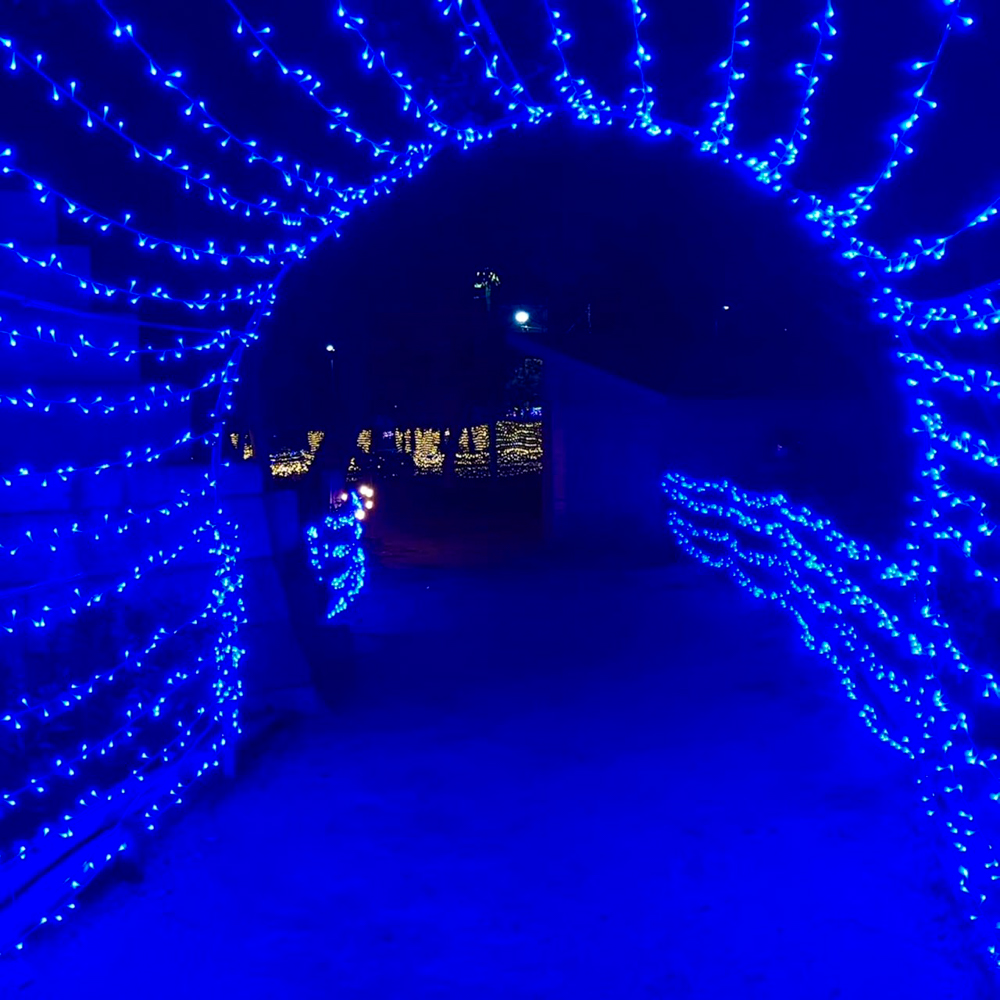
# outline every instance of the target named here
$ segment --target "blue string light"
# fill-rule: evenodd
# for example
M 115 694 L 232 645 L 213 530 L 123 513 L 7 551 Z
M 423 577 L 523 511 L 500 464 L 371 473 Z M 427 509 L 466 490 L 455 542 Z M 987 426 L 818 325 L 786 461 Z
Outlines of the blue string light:
M 249 252 L 245 245 L 228 249 L 219 249 L 211 240 L 205 247 L 196 248 L 139 230 L 130 224 L 132 213 L 126 211 L 121 221 L 104 215 L 73 199 L 15 166 L 6 164 L 0 170 L 4 174 L 19 176 L 26 180 L 41 204 L 45 204 L 51 196 L 73 221 L 86 225 L 92 225 L 103 233 L 113 229 L 126 231 L 135 237 L 135 246 L 141 249 L 154 250 L 158 247 L 167 247 L 185 261 L 199 262 L 203 257 L 227 267 L 231 261 L 240 260 L 253 264 L 273 265 L 280 258 L 293 254 L 301 258 L 305 256 L 305 248 L 294 242 L 279 247 L 271 242 L 261 252 Z M 0 150 L 0 158 L 10 158 L 14 154 L 11 148 Z M 317 237 L 304 237 L 314 243 Z
M 22 697 L 15 707 L 0 715 L 0 722 L 14 730 L 20 730 L 30 720 L 43 721 L 78 707 L 104 686 L 115 682 L 123 672 L 141 671 L 148 658 L 163 644 L 218 612 L 220 605 L 215 596 L 208 604 L 179 626 L 169 629 L 160 626 L 148 644 L 133 654 L 130 650 L 126 650 L 122 660 L 107 670 L 96 673 L 85 680 L 71 683 L 65 690 L 42 700 L 30 702 L 27 697 Z
M 820 78 L 822 64 L 831 62 L 834 54 L 824 49 L 824 44 L 838 33 L 832 23 L 835 12 L 829 0 L 825 0 L 822 15 L 810 24 L 810 28 L 816 32 L 817 38 L 812 59 L 809 64 L 799 62 L 795 64 L 794 74 L 806 80 L 806 89 L 790 135 L 785 139 L 775 138 L 775 146 L 762 161 L 749 157 L 746 162 L 754 171 L 756 179 L 780 192 L 785 171 L 789 171 L 798 158 L 802 145 L 808 138 L 808 130 L 811 123 L 809 103 L 815 94 Z
M 945 0 L 945 7 L 954 6 L 954 10 L 948 13 L 936 52 L 930 60 L 913 62 L 911 68 L 914 73 L 926 70 L 922 81 L 912 95 L 915 102 L 909 115 L 900 121 L 890 135 L 891 149 L 889 157 L 876 179 L 869 184 L 856 187 L 849 196 L 853 206 L 837 213 L 842 226 L 855 226 L 859 220 L 859 212 L 871 210 L 870 198 L 880 184 L 891 178 L 900 164 L 900 156 L 912 156 L 914 148 L 910 143 L 912 129 L 917 125 L 923 110 L 935 110 L 939 104 L 927 96 L 927 91 L 952 32 L 957 27 L 968 28 L 974 19 L 960 14 L 962 0 Z
M 551 43 L 559 56 L 561 68 L 553 80 L 561 96 L 574 111 L 578 120 L 594 125 L 611 124 L 614 119 L 613 108 L 601 98 L 595 98 L 593 91 L 582 77 L 578 78 L 572 75 L 562 47 L 572 40 L 572 33 L 561 26 L 562 13 L 552 8 L 547 1 L 543 0 L 549 23 L 551 34 Z
M 641 39 L 640 26 L 648 16 L 642 8 L 637 0 L 629 0 L 630 5 L 635 46 L 633 65 L 638 73 L 640 85 L 629 89 L 629 93 L 634 97 L 636 104 L 633 120 L 629 124 L 630 128 L 637 126 L 645 130 L 654 126 L 652 115 L 654 100 L 651 87 L 646 78 L 645 65 L 652 60 L 652 56 L 646 49 Z
M 897 351 L 895 356 L 905 364 L 920 366 L 918 376 L 907 378 L 907 385 L 913 389 L 923 385 L 936 386 L 943 383 L 945 387 L 960 388 L 963 393 L 979 393 L 988 397 L 1000 388 L 1000 379 L 995 378 L 991 370 L 966 369 L 964 373 L 952 371 L 938 359 L 929 359 L 917 352 Z
M 492 133 L 474 128 L 461 128 L 445 123 L 435 114 L 441 107 L 432 96 L 418 101 L 414 96 L 415 84 L 408 82 L 402 70 L 393 70 L 388 65 L 385 52 L 372 44 L 363 32 L 364 18 L 348 13 L 343 4 L 337 4 L 336 13 L 342 28 L 358 37 L 362 44 L 361 62 L 369 71 L 378 66 L 402 95 L 402 110 L 411 114 L 442 139 L 456 138 L 461 144 L 463 149 L 476 142 L 492 137 Z
M 463 48 L 463 56 L 470 57 L 474 51 L 482 61 L 484 78 L 491 88 L 491 96 L 497 100 L 502 92 L 507 94 L 505 111 L 516 112 L 520 109 L 527 116 L 523 120 L 529 124 L 537 124 L 551 113 L 542 105 L 532 102 L 524 81 L 516 74 L 513 82 L 505 80 L 499 71 L 500 53 L 491 50 L 489 42 L 481 42 L 479 36 L 485 30 L 481 20 L 470 21 L 465 17 L 462 0 L 436 0 L 443 18 L 451 17 L 459 21 L 458 39 Z M 514 119 L 507 124 L 515 129 L 522 119 Z
M 851 236 L 851 249 L 843 251 L 843 256 L 848 259 L 865 257 L 882 263 L 885 273 L 898 273 L 914 270 L 919 262 L 927 260 L 940 261 L 945 255 L 948 245 L 959 236 L 977 226 L 986 224 L 1000 212 L 1000 197 L 997 197 L 976 212 L 966 223 L 945 236 L 931 237 L 913 237 L 912 241 L 917 248 L 916 251 L 903 250 L 893 254 L 888 253 L 872 244 Z
M 876 291 L 871 300 L 876 309 L 878 318 L 891 320 L 907 328 L 916 328 L 922 331 L 930 329 L 959 336 L 971 332 L 984 332 L 1000 322 L 1000 310 L 993 300 L 994 288 L 964 293 L 938 300 L 915 301 L 898 294 L 886 284 Z
M 66 102 L 84 111 L 83 127 L 87 129 L 101 128 L 115 135 L 131 148 L 133 159 L 139 161 L 145 158 L 161 165 L 180 177 L 184 192 L 202 191 L 206 201 L 249 218 L 257 214 L 271 221 L 278 220 L 287 226 L 299 224 L 300 220 L 292 219 L 289 213 L 282 211 L 277 201 L 263 197 L 255 203 L 233 195 L 227 190 L 209 183 L 210 170 L 197 170 L 187 163 L 177 161 L 176 150 L 168 147 L 159 155 L 126 133 L 123 120 L 110 118 L 113 109 L 106 103 L 99 113 L 76 96 L 78 85 L 74 80 L 64 87 L 42 69 L 43 54 L 39 54 L 33 59 L 26 59 L 10 38 L 0 37 L 0 43 L 11 52 L 11 61 L 4 67 L 11 73 L 18 72 L 22 63 L 50 88 L 50 98 L 53 103 Z
M 85 399 L 73 396 L 62 399 L 49 399 L 38 396 L 32 388 L 25 388 L 15 395 L 0 393 L 0 406 L 21 406 L 27 409 L 36 409 L 47 414 L 55 407 L 66 407 L 75 408 L 85 415 L 95 414 L 105 416 L 120 415 L 124 413 L 139 415 L 160 411 L 175 406 L 189 404 L 197 392 L 207 389 L 221 381 L 222 372 L 212 371 L 196 386 L 190 390 L 179 391 L 168 385 L 151 385 L 120 400 L 109 400 L 102 394 Z
M 113 340 L 108 344 L 98 344 L 91 340 L 86 333 L 78 332 L 71 334 L 53 327 L 45 328 L 37 323 L 31 331 L 0 325 L 0 339 L 6 339 L 8 348 L 36 345 L 66 349 L 74 360 L 79 359 L 83 353 L 92 352 L 105 358 L 130 363 L 136 358 L 147 356 L 159 362 L 182 359 L 188 353 L 232 350 L 234 343 L 255 341 L 258 335 L 252 331 L 235 331 L 226 327 L 212 329 L 150 323 L 144 320 L 143 325 L 155 329 L 210 334 L 209 340 L 188 342 L 182 335 L 176 337 L 174 344 L 168 347 L 144 348 L 128 346 L 120 340 Z M 24 305 L 29 308 L 87 317 L 91 322 L 94 315 L 70 309 L 48 302 L 25 300 Z M 114 326 L 115 317 L 101 316 L 101 326 Z M 135 330 L 135 321 L 128 318 L 128 326 Z M 4 317 L 0 315 L 0 324 L 4 323 Z
M 76 599 L 60 605 L 45 603 L 34 613 L 41 616 L 35 619 L 32 612 L 19 612 L 16 607 L 11 608 L 7 625 L 0 618 L 0 629 L 10 635 L 22 628 L 32 627 L 38 629 L 44 629 L 60 619 L 76 615 L 100 603 L 110 596 L 123 593 L 126 589 L 149 573 L 166 567 L 181 558 L 192 542 L 202 540 L 202 536 L 213 529 L 211 521 L 196 528 L 170 551 L 156 550 L 132 567 L 124 578 L 112 584 L 105 585 L 85 596 L 79 587 L 72 588 L 71 592 Z M 46 582 L 46 587 L 65 582 L 56 580 Z
M 128 508 L 120 519 L 113 521 L 111 514 L 107 512 L 93 516 L 96 526 L 85 520 L 76 520 L 63 527 L 54 527 L 46 530 L 36 529 L 26 529 L 16 535 L 17 541 L 0 541 L 0 558 L 31 554 L 35 558 L 39 557 L 38 548 L 47 548 L 50 553 L 57 553 L 61 540 L 70 539 L 75 543 L 83 541 L 99 544 L 104 540 L 109 542 L 116 535 L 120 536 L 149 525 L 159 518 L 177 514 L 208 498 L 211 490 L 206 478 L 206 487 L 196 492 L 182 488 L 178 490 L 175 497 L 161 500 L 154 509 L 135 510 Z
M 242 149 L 248 164 L 263 163 L 279 173 L 286 188 L 290 189 L 298 185 L 314 198 L 322 197 L 326 193 L 332 193 L 343 199 L 347 197 L 346 193 L 332 186 L 332 178 L 324 178 L 322 171 L 312 167 L 312 178 L 302 176 L 303 164 L 290 161 L 288 155 L 280 153 L 266 154 L 261 151 L 257 140 L 241 138 L 208 111 L 205 101 L 195 97 L 180 84 L 183 74 L 178 70 L 167 72 L 135 37 L 133 24 L 122 25 L 119 20 L 102 0 L 96 0 L 113 25 L 112 34 L 116 39 L 127 39 L 143 57 L 149 68 L 150 76 L 159 81 L 164 88 L 181 97 L 185 105 L 181 112 L 184 118 L 199 124 L 203 131 L 221 132 L 223 137 L 218 140 L 220 148 L 238 147 Z M 291 214 L 326 225 L 332 224 L 336 218 L 343 216 L 344 210 L 333 203 L 325 210 L 327 214 L 312 213 L 301 207 L 296 208 Z
M 9 488 L 20 485 L 29 480 L 40 481 L 40 485 L 44 488 L 57 481 L 66 482 L 74 475 L 88 474 L 98 476 L 112 469 L 119 468 L 129 469 L 144 464 L 152 464 L 158 462 L 172 451 L 189 444 L 200 443 L 213 446 L 221 434 L 217 428 L 196 436 L 190 431 L 183 432 L 168 445 L 161 447 L 150 445 L 143 448 L 126 449 L 121 459 L 80 467 L 62 466 L 50 471 L 39 472 L 23 466 L 13 472 L 6 474 L 0 473 L 0 483 Z
M 361 541 L 366 510 L 371 509 L 371 492 L 369 487 L 362 487 L 358 492 L 353 491 L 341 497 L 341 509 L 326 516 L 320 525 L 310 525 L 305 532 L 309 560 L 317 580 L 327 588 L 329 596 L 326 618 L 333 619 L 351 604 L 363 588 L 365 581 L 365 557 Z
M 729 52 L 725 59 L 720 62 L 718 68 L 726 71 L 726 90 L 722 100 L 713 102 L 709 105 L 715 114 L 712 122 L 705 131 L 711 134 L 711 138 L 702 138 L 700 147 L 702 151 L 718 154 L 720 150 L 730 144 L 730 135 L 735 125 L 729 121 L 729 111 L 736 97 L 736 84 L 745 79 L 745 71 L 739 69 L 737 62 L 737 50 L 749 47 L 750 39 L 745 35 L 750 18 L 751 0 L 735 0 Z M 696 135 L 699 139 L 704 133 L 700 130 Z
M 315 74 L 304 69 L 291 69 L 277 55 L 263 36 L 270 33 L 272 29 L 266 26 L 255 30 L 233 1 L 225 0 L 238 19 L 236 35 L 247 40 L 252 39 L 251 55 L 255 60 L 265 53 L 283 76 L 291 80 L 330 120 L 327 127 L 331 130 L 341 130 L 352 138 L 356 144 L 363 144 L 369 147 L 374 157 L 387 156 L 391 165 L 395 165 L 398 160 L 416 157 L 420 149 L 414 144 L 407 144 L 404 150 L 394 150 L 388 140 L 375 141 L 349 124 L 350 113 L 342 107 L 324 104 L 317 95 L 323 84 Z M 368 49 L 368 55 L 362 60 L 370 68 L 369 61 L 374 62 L 373 50 Z M 342 8 L 338 8 L 338 16 L 343 17 Z
M 726 482 L 705 482 L 673 473 L 664 476 L 663 487 L 669 502 L 668 525 L 681 546 L 694 558 L 727 572 L 755 597 L 773 600 L 793 615 L 805 645 L 828 660 L 837 669 L 849 699 L 859 703 L 858 717 L 880 739 L 918 764 L 917 782 L 927 814 L 941 825 L 945 838 L 962 860 L 957 867 L 959 892 L 969 897 L 969 921 L 985 921 L 991 929 L 1000 913 L 1000 895 L 993 886 L 1000 858 L 987 833 L 999 821 L 1000 778 L 995 769 L 997 755 L 979 750 L 970 727 L 979 702 L 1000 696 L 994 674 L 968 664 L 947 632 L 949 627 L 928 608 L 892 596 L 912 573 L 902 572 L 863 544 L 845 537 L 807 509 L 791 505 L 782 494 L 764 495 L 741 490 Z M 891 587 L 880 600 L 872 594 L 887 584 Z M 986 948 L 996 958 L 995 946 L 988 940 Z
M 23 263 L 73 280 L 79 290 L 109 299 L 124 298 L 132 305 L 136 305 L 145 298 L 182 305 L 188 308 L 203 311 L 209 308 L 216 308 L 224 312 L 228 306 L 240 303 L 255 305 L 265 297 L 270 290 L 270 282 L 261 282 L 245 287 L 236 287 L 229 291 L 206 291 L 201 299 L 189 299 L 169 292 L 160 286 L 144 289 L 139 288 L 137 279 L 133 279 L 127 288 L 94 280 L 71 271 L 54 251 L 47 259 L 35 257 L 19 249 L 14 241 L 0 241 L 0 248 L 14 254 Z

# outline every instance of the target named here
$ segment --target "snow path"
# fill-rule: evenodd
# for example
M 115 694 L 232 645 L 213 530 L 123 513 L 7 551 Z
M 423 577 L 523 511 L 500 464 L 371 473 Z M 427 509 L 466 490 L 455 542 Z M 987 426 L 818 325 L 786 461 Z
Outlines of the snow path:
M 867 734 L 824 665 L 798 649 L 777 610 L 752 602 L 720 577 L 686 563 L 662 569 L 575 569 L 538 563 L 501 570 L 377 568 L 353 614 L 357 651 L 351 684 L 338 664 L 340 698 L 331 711 L 280 732 L 232 785 L 219 781 L 146 848 L 141 882 L 118 881 L 93 894 L 58 932 L 39 935 L 18 958 L 0 963 L 0 996 L 382 1000 L 650 1000 L 670 998 L 977 1000 L 991 995 L 953 911 L 915 806 L 906 761 Z

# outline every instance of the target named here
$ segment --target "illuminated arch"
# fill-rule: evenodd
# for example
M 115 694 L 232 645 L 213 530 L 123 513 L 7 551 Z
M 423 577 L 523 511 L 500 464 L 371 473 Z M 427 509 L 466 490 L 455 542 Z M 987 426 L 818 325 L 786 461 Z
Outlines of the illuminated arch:
M 11 266 L 0 303 L 4 350 L 25 359 L 24 372 L 42 369 L 41 351 L 57 352 L 64 361 L 153 365 L 189 360 L 204 365 L 194 384 L 180 392 L 121 380 L 115 395 L 82 390 L 40 392 L 26 384 L 0 396 L 9 414 L 72 413 L 90 427 L 117 420 L 117 432 L 138 433 L 138 422 L 172 412 L 184 419 L 197 393 L 216 393 L 205 431 L 161 433 L 114 455 L 31 467 L 12 445 L 12 461 L 0 469 L 0 491 L 9 499 L 117 484 L 117 499 L 88 505 L 78 499 L 35 527 L 25 513 L 32 505 L 11 499 L 0 554 L 11 566 L 33 553 L 47 553 L 33 577 L 0 609 L 0 625 L 11 643 L 24 633 L 53 635 L 56 623 L 83 619 L 164 566 L 189 565 L 205 575 L 201 603 L 175 620 L 154 622 L 113 669 L 102 668 L 49 691 L 22 695 L 0 718 L 9 735 L 104 696 L 120 711 L 121 678 L 139 677 L 135 664 L 156 663 L 154 674 L 170 691 L 121 695 L 136 703 L 111 736 L 80 734 L 91 740 L 87 750 L 26 775 L 18 788 L 2 789 L 5 817 L 27 817 L 0 849 L 9 879 L 21 870 L 45 871 L 67 841 L 87 841 L 89 863 L 80 885 L 115 855 L 118 830 L 94 820 L 146 779 L 160 786 L 137 813 L 152 828 L 159 809 L 192 780 L 216 765 L 238 729 L 238 630 L 244 616 L 237 565 L 239 530 L 223 507 L 219 488 L 223 422 L 232 405 L 242 353 L 258 338 L 287 273 L 372 199 L 423 169 L 440 149 L 478 145 L 501 130 L 533 127 L 560 114 L 594 127 L 627 127 L 657 141 L 681 138 L 792 204 L 805 223 L 837 247 L 865 285 L 877 316 L 893 324 L 906 385 L 913 391 L 917 428 L 926 437 L 907 561 L 899 564 L 836 532 L 836 527 L 780 497 L 751 496 L 730 483 L 701 483 L 670 473 L 665 485 L 674 506 L 670 525 L 687 548 L 722 566 L 762 596 L 778 596 L 801 622 L 807 640 L 842 670 L 850 694 L 857 696 L 856 673 L 866 670 L 871 684 L 885 683 L 898 711 L 883 718 L 870 704 L 861 715 L 880 737 L 923 763 L 928 805 L 965 858 L 957 867 L 959 885 L 981 926 L 998 920 L 991 870 L 1000 862 L 979 823 L 979 787 L 974 802 L 958 783 L 929 778 L 938 766 L 967 772 L 969 790 L 990 763 L 972 743 L 966 715 L 946 702 L 941 678 L 950 669 L 960 680 L 950 691 L 973 700 L 999 696 L 989 665 L 968 661 L 933 602 L 942 549 L 953 549 L 979 588 L 999 583 L 988 549 L 995 502 L 979 498 L 969 479 L 998 465 L 992 446 L 965 418 L 953 427 L 947 393 L 979 400 L 989 408 L 1000 386 L 993 373 L 918 349 L 911 337 L 940 330 L 962 339 L 987 332 L 1000 320 L 991 285 L 918 302 L 898 290 L 901 278 L 940 259 L 965 232 L 988 225 L 1000 209 L 1000 197 L 972 207 L 964 223 L 946 233 L 918 238 L 905 250 L 855 236 L 860 222 L 914 147 L 912 137 L 936 99 L 930 93 L 949 38 L 973 25 L 960 0 L 941 0 L 939 44 L 912 64 L 917 83 L 911 105 L 891 130 L 886 153 L 847 197 L 831 199 L 794 186 L 795 167 L 811 131 L 811 105 L 835 56 L 837 15 L 829 0 L 815 0 L 812 41 L 791 69 L 799 81 L 785 132 L 764 148 L 740 148 L 734 117 L 748 72 L 754 10 L 750 0 L 736 0 L 718 65 L 718 95 L 699 125 L 684 124 L 659 115 L 646 15 L 637 0 L 619 0 L 631 39 L 632 82 L 623 101 L 601 95 L 574 66 L 572 18 L 539 0 L 553 62 L 546 101 L 535 99 L 478 0 L 434 0 L 442 18 L 483 80 L 477 98 L 496 104 L 488 121 L 455 124 L 370 36 L 370 25 L 342 5 L 335 8 L 335 23 L 356 43 L 362 65 L 396 90 L 409 137 L 385 139 L 369 133 L 352 109 L 328 103 L 319 79 L 309 70 L 290 66 L 272 44 L 270 28 L 249 20 L 228 0 L 232 38 L 281 85 L 315 108 L 331 133 L 346 136 L 376 170 L 360 184 L 340 184 L 328 170 L 297 163 L 292 157 L 229 124 L 180 74 L 158 61 L 155 43 L 118 15 L 117 0 L 93 0 L 91 9 L 123 61 L 164 89 L 179 113 L 177 131 L 201 159 L 150 138 L 21 36 L 16 25 L 0 28 L 4 75 L 21 94 L 68 109 L 83 135 L 99 134 L 142 168 L 175 185 L 186 209 L 207 204 L 242 224 L 225 226 L 222 237 L 167 239 L 144 215 L 156 215 L 157 187 L 144 175 L 138 184 L 144 203 L 134 212 L 65 187 L 10 147 L 0 148 L 4 188 L 26 191 L 92 236 L 97 249 L 106 233 L 129 242 L 139 261 L 163 262 L 163 276 L 96 281 L 64 245 L 43 246 L 0 233 L 0 257 Z M 836 630 L 837 647 L 804 619 L 801 598 L 802 572 L 824 578 L 822 594 L 814 589 L 809 613 L 846 614 L 843 604 L 870 613 L 870 619 L 912 658 L 912 672 L 895 674 L 878 647 L 851 622 Z M 129 498 L 145 469 L 198 441 L 214 449 L 211 467 L 186 479 L 169 497 Z M 66 291 L 137 310 L 152 308 L 165 312 L 154 321 L 88 313 L 74 303 L 44 300 L 24 285 L 44 277 Z M 137 539 L 109 577 L 48 572 L 118 538 Z M 199 677 L 200 694 L 182 700 L 181 733 L 152 753 L 139 753 L 136 733 L 170 718 L 173 691 Z M 3 949 L 42 922 L 61 918 L 78 884 L 48 894 L 60 903 L 13 916 L 0 910 Z M 205 141 L 242 179 L 268 176 L 272 185 L 258 198 L 215 180 Z M 166 655 L 179 634 L 190 628 L 202 640 L 192 661 Z M 97 758 L 124 759 L 120 770 L 89 778 Z M 162 545 L 162 524 L 189 521 L 173 545 Z M 213 268 L 208 290 L 192 290 L 187 275 Z M 89 429 L 73 442 L 82 454 L 95 451 Z M 209 558 L 190 563 L 190 546 L 206 542 Z M 61 803 L 51 822 L 44 821 L 37 803 Z M 910 611 L 893 611 L 889 588 Z M 765 552 L 758 538 L 763 530 L 770 538 Z

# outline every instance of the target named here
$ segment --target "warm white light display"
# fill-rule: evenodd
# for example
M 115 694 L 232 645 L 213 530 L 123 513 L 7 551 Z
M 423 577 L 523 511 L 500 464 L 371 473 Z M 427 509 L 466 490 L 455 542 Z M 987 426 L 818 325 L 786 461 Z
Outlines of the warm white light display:
M 458 447 L 454 457 L 456 473 L 459 477 L 472 478 L 487 478 L 490 473 L 490 426 L 485 424 L 462 429 L 459 436 Z
M 441 430 L 416 428 L 413 432 L 413 459 L 417 474 L 422 475 L 440 473 L 444 467 L 445 455 L 441 449 L 443 437 Z
M 510 476 L 540 472 L 542 468 L 543 451 L 542 438 L 542 425 L 540 421 L 525 421 L 503 420 L 496 423 L 497 468 L 500 475 Z
M 540 473 L 542 468 L 542 424 L 540 420 L 522 420 L 508 419 L 489 424 L 480 424 L 458 430 L 457 447 L 453 455 L 455 474 L 461 478 L 487 478 L 492 474 L 511 476 Z M 443 439 L 455 432 L 438 429 L 396 429 L 391 433 L 397 453 L 411 455 L 415 471 L 421 475 L 439 475 L 444 473 L 446 457 L 442 447 Z M 367 428 L 358 434 L 357 445 L 362 452 L 370 453 L 373 432 Z M 352 458 L 351 474 L 361 474 L 357 464 Z
M 272 477 L 295 480 L 309 473 L 326 432 L 316 430 L 307 433 L 308 448 L 302 449 L 286 449 L 271 456 L 270 466 Z

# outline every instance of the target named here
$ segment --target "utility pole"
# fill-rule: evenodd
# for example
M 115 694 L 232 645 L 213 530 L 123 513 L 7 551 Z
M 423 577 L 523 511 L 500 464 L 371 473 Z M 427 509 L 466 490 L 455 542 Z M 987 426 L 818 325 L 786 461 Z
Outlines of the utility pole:
M 487 313 L 491 312 L 492 302 L 492 293 L 493 289 L 501 284 L 501 280 L 498 274 L 494 270 L 487 269 L 476 272 L 473 288 L 481 291 L 480 295 L 475 296 L 485 299 Z

